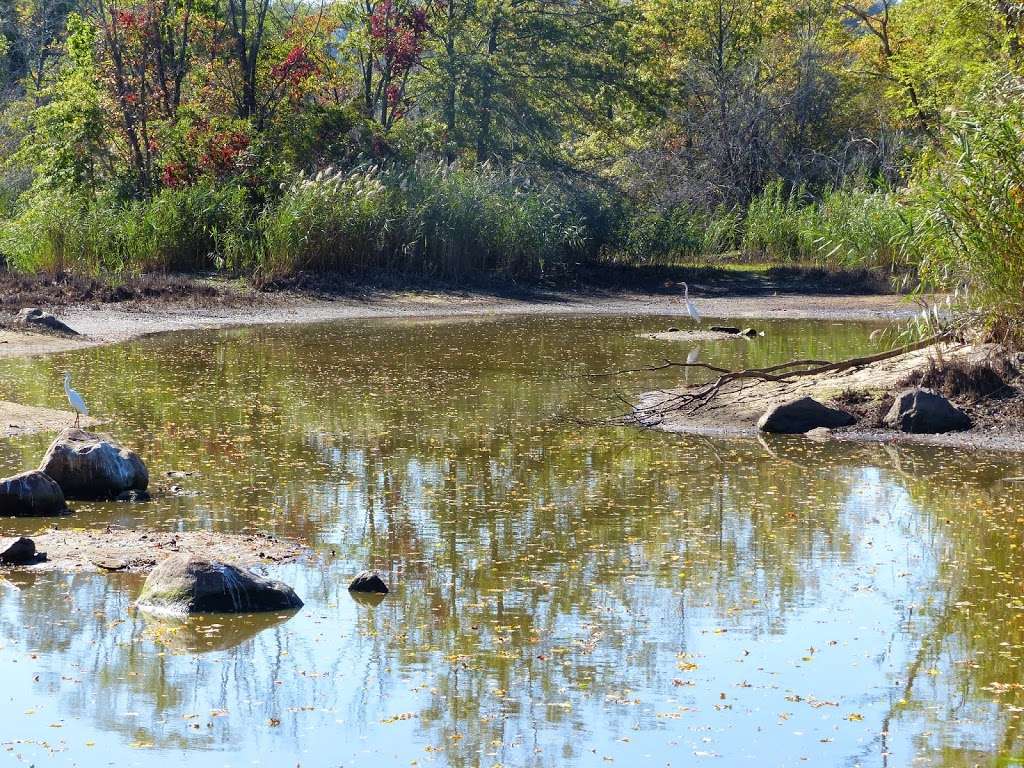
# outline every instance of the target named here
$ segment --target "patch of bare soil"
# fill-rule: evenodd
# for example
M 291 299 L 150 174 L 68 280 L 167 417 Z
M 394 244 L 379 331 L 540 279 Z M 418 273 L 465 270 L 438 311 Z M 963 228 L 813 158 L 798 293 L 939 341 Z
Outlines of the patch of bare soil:
M 35 570 L 126 572 L 147 572 L 164 559 L 178 553 L 192 553 L 208 559 L 249 567 L 259 564 L 272 564 L 294 561 L 310 551 L 295 542 L 260 534 L 249 535 L 218 533 L 208 531 L 164 532 L 140 529 L 122 529 L 109 527 L 105 529 L 89 530 L 74 529 L 50 530 L 29 537 L 35 542 L 37 551 L 47 555 L 47 560 L 33 565 L 11 567 Z
M 204 305 L 239 301 L 238 291 L 228 290 L 223 282 L 219 284 L 188 276 L 151 274 L 116 282 L 78 275 L 65 274 L 51 275 L 23 275 L 0 271 L 0 310 L 13 311 L 32 306 L 61 307 L 77 304 L 145 303 L 178 303 L 187 302 Z
M 944 343 L 840 372 L 782 381 L 739 379 L 727 383 L 712 401 L 699 407 L 679 406 L 679 397 L 700 388 L 694 387 L 645 393 L 629 420 L 640 425 L 673 432 L 719 435 L 752 436 L 757 434 L 756 423 L 767 410 L 796 398 L 807 397 L 845 409 L 858 419 L 854 426 L 832 431 L 833 439 L 916 443 L 1007 451 L 1024 452 L 1024 380 L 1021 376 L 1019 360 L 1008 365 L 991 361 L 1003 359 L 996 347 Z M 883 419 L 898 392 L 915 385 L 931 386 L 946 395 L 971 417 L 973 427 L 967 431 L 935 435 L 904 434 L 883 427 Z M 990 366 L 1004 372 L 1000 387 L 982 371 Z M 956 389 L 965 382 L 963 371 L 982 388 Z

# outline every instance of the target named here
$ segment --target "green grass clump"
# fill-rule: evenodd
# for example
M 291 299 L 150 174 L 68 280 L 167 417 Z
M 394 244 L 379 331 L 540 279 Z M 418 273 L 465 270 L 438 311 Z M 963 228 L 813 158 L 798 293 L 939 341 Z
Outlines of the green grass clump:
M 89 198 L 82 196 L 39 193 L 30 197 L 13 219 L 0 226 L 0 247 L 9 268 L 28 273 L 131 274 L 153 271 L 193 271 L 213 268 L 221 244 L 228 235 L 244 228 L 245 208 L 243 191 L 234 187 L 215 187 L 211 185 L 178 190 L 164 190 L 151 200 L 122 202 L 110 197 Z
M 365 272 L 370 271 L 393 271 L 450 278 L 488 273 L 514 277 L 537 276 L 562 265 L 570 255 L 581 250 L 586 239 L 584 224 L 568 204 L 546 188 L 531 188 L 525 181 L 484 167 L 468 170 L 438 166 L 420 166 L 401 172 L 373 167 L 343 173 L 321 174 L 312 179 L 301 178 L 259 216 L 256 239 L 243 245 L 245 252 L 240 261 L 251 266 L 262 279 L 273 280 L 303 271 Z

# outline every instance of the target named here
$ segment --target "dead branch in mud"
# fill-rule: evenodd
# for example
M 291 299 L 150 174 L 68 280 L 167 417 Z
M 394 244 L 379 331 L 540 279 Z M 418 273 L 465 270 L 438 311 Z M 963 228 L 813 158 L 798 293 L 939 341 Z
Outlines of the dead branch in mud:
M 794 360 L 772 366 L 734 371 L 702 363 L 683 363 L 666 360 L 663 364 L 650 367 L 596 375 L 608 376 L 647 371 L 659 371 L 674 367 L 706 369 L 719 374 L 716 379 L 683 392 L 672 393 L 666 399 L 643 408 L 634 408 L 632 413 L 622 419 L 623 422 L 649 426 L 661 420 L 666 413 L 684 410 L 691 415 L 712 403 L 725 387 L 736 382 L 741 382 L 737 392 L 741 392 L 759 382 L 787 383 L 800 378 L 838 373 L 881 362 L 932 346 L 949 338 L 949 333 L 943 333 L 894 349 L 873 355 L 851 358 L 835 362 L 812 360 Z

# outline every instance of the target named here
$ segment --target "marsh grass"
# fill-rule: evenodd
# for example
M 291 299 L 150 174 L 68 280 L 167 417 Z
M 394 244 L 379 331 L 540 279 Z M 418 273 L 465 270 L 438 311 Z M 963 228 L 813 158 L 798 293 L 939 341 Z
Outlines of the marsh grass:
M 1020 105 L 1024 83 L 991 94 L 991 106 L 970 120 L 959 120 L 950 132 L 945 159 L 918 181 L 915 202 L 919 210 L 919 224 L 906 244 L 920 263 L 923 289 L 958 291 L 960 312 L 975 319 L 995 340 L 1024 344 L 1024 187 L 1024 158 L 1020 152 L 1024 139 L 1024 109 Z
M 296 178 L 277 197 L 254 210 L 241 187 L 208 183 L 181 189 L 166 189 L 150 200 L 136 201 L 41 194 L 31 197 L 13 219 L 0 226 L 0 248 L 10 268 L 25 273 L 136 274 L 152 271 L 194 272 L 220 268 L 253 276 L 257 282 L 274 280 L 302 272 L 395 272 L 450 279 L 485 274 L 515 278 L 541 276 L 559 270 L 587 246 L 587 228 L 577 210 L 551 187 L 532 185 L 529 179 L 486 167 L 465 169 L 420 164 L 404 171 L 373 166 Z
M 151 200 L 122 202 L 106 197 L 93 199 L 55 194 L 38 194 L 10 221 L 0 227 L 0 246 L 9 267 L 21 272 L 58 274 L 68 272 L 92 276 L 157 271 L 199 271 L 213 268 L 221 245 L 229 234 L 245 227 L 244 191 L 234 187 L 197 186 L 181 190 L 165 190 Z

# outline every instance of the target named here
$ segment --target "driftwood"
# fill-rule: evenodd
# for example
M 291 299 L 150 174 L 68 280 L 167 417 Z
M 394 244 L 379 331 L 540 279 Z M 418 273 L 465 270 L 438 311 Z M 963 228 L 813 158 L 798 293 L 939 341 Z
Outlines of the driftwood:
M 714 380 L 683 392 L 666 393 L 667 398 L 644 408 L 634 407 L 633 412 L 622 421 L 647 425 L 659 422 L 665 413 L 680 411 L 694 414 L 711 404 L 726 386 L 736 382 L 750 381 L 749 385 L 740 385 L 740 391 L 759 382 L 786 383 L 800 378 L 834 374 L 895 358 L 933 345 L 949 338 L 949 334 L 943 333 L 875 355 L 857 357 L 835 362 L 812 360 L 794 360 L 768 367 L 734 371 L 703 363 L 689 363 L 667 360 L 662 364 L 645 368 L 625 370 L 594 376 L 610 376 L 641 372 L 661 371 L 671 368 L 691 368 L 707 370 L 719 375 Z

